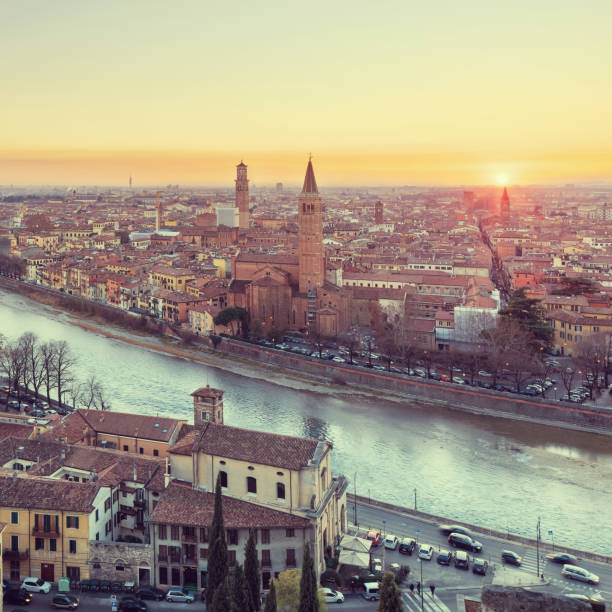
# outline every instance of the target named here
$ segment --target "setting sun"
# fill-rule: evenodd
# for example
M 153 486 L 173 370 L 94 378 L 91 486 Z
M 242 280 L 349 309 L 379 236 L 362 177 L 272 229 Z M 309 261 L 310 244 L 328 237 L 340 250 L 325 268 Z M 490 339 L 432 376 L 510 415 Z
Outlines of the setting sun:
M 496 179 L 496 183 L 500 186 L 507 186 L 508 182 L 508 176 L 505 174 L 499 174 Z

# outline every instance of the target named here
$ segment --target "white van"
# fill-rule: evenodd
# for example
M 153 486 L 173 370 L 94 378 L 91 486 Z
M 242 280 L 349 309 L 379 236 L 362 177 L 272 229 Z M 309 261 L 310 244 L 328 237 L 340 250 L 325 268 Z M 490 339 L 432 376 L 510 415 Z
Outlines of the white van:
M 380 596 L 379 595 L 379 582 L 370 582 L 368 583 L 364 583 L 364 591 L 362 594 L 363 597 L 368 600 L 373 601 L 379 600 Z

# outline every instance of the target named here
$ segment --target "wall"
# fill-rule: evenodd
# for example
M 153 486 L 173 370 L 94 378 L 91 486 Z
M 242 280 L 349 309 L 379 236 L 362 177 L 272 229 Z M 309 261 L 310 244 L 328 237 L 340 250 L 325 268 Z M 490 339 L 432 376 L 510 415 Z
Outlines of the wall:
M 110 542 L 100 542 L 92 541 L 90 545 L 89 564 L 91 578 L 110 580 L 139 582 L 139 568 L 145 568 L 151 570 L 151 582 L 153 578 L 152 574 L 153 562 L 153 550 L 151 545 Z M 124 567 L 124 570 L 116 570 L 117 566 Z

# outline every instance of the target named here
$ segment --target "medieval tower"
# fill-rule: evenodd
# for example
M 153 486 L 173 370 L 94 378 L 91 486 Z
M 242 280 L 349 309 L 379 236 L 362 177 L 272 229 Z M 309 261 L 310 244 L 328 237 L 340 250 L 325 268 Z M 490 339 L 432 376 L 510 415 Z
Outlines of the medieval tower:
M 302 192 L 298 198 L 298 249 L 299 271 L 299 292 L 303 294 L 316 294 L 316 289 L 322 286 L 325 279 L 325 253 L 323 245 L 323 212 L 322 200 L 318 192 L 311 159 L 309 159 Z
M 248 229 L 249 225 L 249 194 L 248 189 L 247 166 L 242 162 L 237 166 L 237 177 L 235 181 L 236 185 L 235 202 L 235 207 L 238 208 L 239 214 L 239 227 L 242 229 Z
M 508 220 L 510 216 L 510 203 L 508 194 L 506 186 L 504 189 L 501 199 L 500 204 L 500 215 L 503 220 Z

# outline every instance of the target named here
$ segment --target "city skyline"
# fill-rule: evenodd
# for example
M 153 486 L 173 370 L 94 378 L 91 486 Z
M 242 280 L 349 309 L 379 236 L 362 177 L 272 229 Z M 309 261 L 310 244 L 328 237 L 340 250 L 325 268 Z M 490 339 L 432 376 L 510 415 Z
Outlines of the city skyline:
M 12 59 L 8 72 L 8 94 L 0 104 L 7 121 L 0 139 L 0 184 L 126 184 L 131 174 L 135 184 L 233 185 L 233 169 L 241 158 L 250 166 L 253 183 L 300 183 L 304 157 L 312 150 L 324 185 L 497 184 L 504 175 L 509 185 L 612 180 L 612 124 L 609 103 L 612 92 L 605 61 L 611 46 L 605 30 L 612 10 L 607 2 L 594 2 L 586 9 L 569 2 L 531 5 L 522 0 L 509 7 L 475 1 L 457 13 L 452 2 L 438 7 L 336 3 L 289 7 L 272 2 L 254 12 L 250 5 L 215 6 L 186 2 L 179 11 L 168 11 L 163 3 L 110 3 L 103 6 L 38 2 L 36 11 L 17 5 L 2 8 L 2 47 Z

